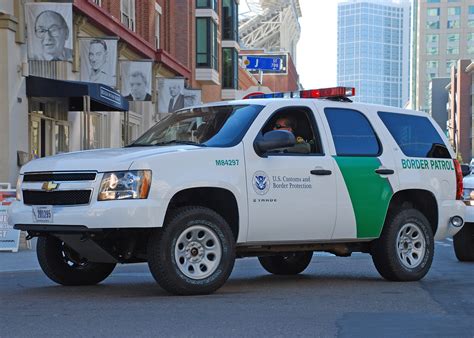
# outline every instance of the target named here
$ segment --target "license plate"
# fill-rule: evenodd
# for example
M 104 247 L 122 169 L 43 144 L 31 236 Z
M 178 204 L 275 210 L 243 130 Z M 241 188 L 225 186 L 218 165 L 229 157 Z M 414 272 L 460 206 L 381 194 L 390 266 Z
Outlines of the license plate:
M 35 222 L 42 223 L 52 223 L 53 221 L 53 207 L 51 206 L 33 206 L 33 217 Z

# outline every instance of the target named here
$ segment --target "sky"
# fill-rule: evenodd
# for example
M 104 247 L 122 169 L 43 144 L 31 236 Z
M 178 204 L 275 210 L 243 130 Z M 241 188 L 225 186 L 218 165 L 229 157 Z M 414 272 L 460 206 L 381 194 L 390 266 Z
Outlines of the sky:
M 300 77 L 300 82 L 304 89 L 312 89 L 336 86 L 337 82 L 337 6 L 338 0 L 299 0 L 302 16 L 299 20 L 301 28 L 301 34 L 300 39 L 297 45 L 297 56 L 296 65 L 298 73 Z M 247 12 L 248 8 L 245 0 L 240 0 L 239 12 Z
M 302 17 L 300 18 L 301 34 L 297 47 L 297 57 L 296 64 L 301 83 L 304 89 L 311 89 L 337 86 L 337 0 L 299 0 L 302 13 Z

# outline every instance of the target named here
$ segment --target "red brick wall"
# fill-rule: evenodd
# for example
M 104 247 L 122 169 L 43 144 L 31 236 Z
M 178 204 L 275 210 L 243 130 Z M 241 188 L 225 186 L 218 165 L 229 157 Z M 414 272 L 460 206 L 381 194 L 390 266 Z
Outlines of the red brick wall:
M 191 25 L 193 22 L 192 18 L 193 14 L 192 5 L 193 1 L 187 0 L 175 0 L 175 6 L 174 10 L 175 24 L 173 25 L 174 39 L 175 44 L 174 47 L 174 53 L 177 59 L 186 66 L 189 67 L 191 66 L 190 53 L 192 46 L 191 40 L 192 36 Z
M 256 83 L 255 78 L 245 70 L 243 68 L 239 67 L 238 74 L 239 83 L 238 84 L 239 90 L 246 90 L 250 87 L 259 85 Z
M 149 42 L 153 45 L 155 45 L 154 41 L 155 31 L 155 6 L 153 1 L 145 1 L 136 1 L 136 9 L 135 17 L 136 31 L 138 35 L 142 36 L 145 40 Z
M 140 36 L 146 40 L 154 45 L 155 19 L 154 20 L 155 9 L 153 1 L 145 0 L 136 0 L 135 11 L 135 30 L 136 34 Z M 108 12 L 114 17 L 121 21 L 120 2 L 119 0 L 102 0 L 102 8 Z

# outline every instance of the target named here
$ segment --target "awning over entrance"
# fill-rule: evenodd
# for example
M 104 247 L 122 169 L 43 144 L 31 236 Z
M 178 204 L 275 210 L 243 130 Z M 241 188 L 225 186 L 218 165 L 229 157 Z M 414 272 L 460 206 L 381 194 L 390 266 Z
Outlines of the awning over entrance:
M 90 97 L 90 111 L 129 111 L 129 103 L 119 92 L 108 86 L 101 84 L 86 82 L 59 80 L 33 76 L 29 76 L 26 80 L 26 94 L 30 97 L 65 97 L 69 98 L 69 111 L 85 111 L 83 98 L 87 96 Z

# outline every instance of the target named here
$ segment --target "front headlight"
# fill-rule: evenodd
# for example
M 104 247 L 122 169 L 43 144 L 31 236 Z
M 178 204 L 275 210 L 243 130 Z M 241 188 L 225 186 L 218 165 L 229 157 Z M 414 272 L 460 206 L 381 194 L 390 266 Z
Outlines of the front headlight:
M 133 171 L 106 173 L 104 175 L 101 182 L 98 198 L 99 201 L 111 200 L 134 199 L 146 199 L 150 190 L 151 180 L 151 170 L 135 170 Z
M 16 186 L 16 199 L 17 201 L 21 201 L 21 187 L 22 179 L 22 175 L 19 175 L 17 179 Z

